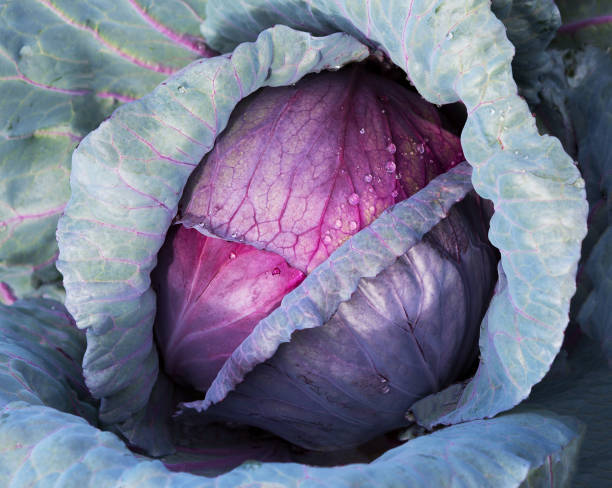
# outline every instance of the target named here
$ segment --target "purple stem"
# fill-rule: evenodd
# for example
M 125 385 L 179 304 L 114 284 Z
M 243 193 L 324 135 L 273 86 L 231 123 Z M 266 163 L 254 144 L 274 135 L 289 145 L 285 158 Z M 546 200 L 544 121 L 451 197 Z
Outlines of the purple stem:
M 25 220 L 41 218 L 47 217 L 61 213 L 65 207 L 65 203 L 59 206 L 46 211 L 34 214 L 30 214 L 20 215 L 7 219 L 4 221 L 0 221 L 0 229 L 3 226 L 7 226 L 10 224 L 21 222 Z
M 149 15 L 143 7 L 135 0 L 128 0 L 129 3 L 148 24 L 160 33 L 175 43 L 203 57 L 209 57 L 213 54 L 206 46 L 201 38 L 185 34 L 178 34 Z
M 96 96 L 102 98 L 113 98 L 125 103 L 134 101 L 138 99 L 137 97 L 133 97 L 131 96 L 118 93 L 106 92 L 100 92 L 96 94 Z
M 569 23 L 562 26 L 558 29 L 558 33 L 570 34 L 574 34 L 581 29 L 586 28 L 592 26 L 605 24 L 612 23 L 612 15 L 607 15 Z
M 159 64 L 153 64 L 143 60 L 139 59 L 132 55 L 120 49 L 119 47 L 112 44 L 100 35 L 98 31 L 88 26 L 77 23 L 76 21 L 68 16 L 49 0 L 38 0 L 38 2 L 45 6 L 66 23 L 78 29 L 89 33 L 100 43 L 118 56 L 132 63 L 137 66 L 160 73 L 166 74 L 170 74 L 174 72 L 173 68 Z
M 4 282 L 0 282 L 0 302 L 7 303 L 5 304 L 11 305 L 17 301 L 17 297 L 14 294 L 12 288 L 8 284 Z

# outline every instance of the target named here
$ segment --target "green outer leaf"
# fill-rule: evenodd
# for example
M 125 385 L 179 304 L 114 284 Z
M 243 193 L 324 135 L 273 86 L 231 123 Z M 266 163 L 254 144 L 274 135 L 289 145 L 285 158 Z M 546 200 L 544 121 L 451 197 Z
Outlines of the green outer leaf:
M 122 421 L 145 406 L 158 372 L 157 354 L 152 342 L 152 328 L 155 311 L 155 296 L 150 287 L 149 275 L 156 263 L 156 255 L 164 240 L 189 174 L 212 147 L 217 134 L 225 128 L 231 112 L 239 101 L 262 86 L 275 86 L 293 83 L 308 73 L 362 59 L 370 53 L 363 45 L 345 34 L 334 34 L 325 38 L 315 38 L 308 34 L 280 26 L 261 33 L 257 41 L 237 47 L 232 55 L 197 61 L 170 78 L 143 99 L 118 109 L 112 117 L 82 141 L 74 155 L 71 179 L 72 196 L 58 227 L 60 254 L 57 266 L 63 274 L 67 296 L 66 303 L 80 328 L 87 328 L 88 346 L 83 365 L 87 385 L 95 397 L 102 398 L 100 417 L 103 422 L 113 423 Z
M 184 473 L 171 473 L 158 461 L 138 460 L 115 435 L 93 428 L 82 419 L 50 408 L 15 402 L 5 409 L 0 418 L 0 442 L 11 450 L 0 458 L 0 482 L 6 488 L 37 487 L 114 487 L 265 488 L 303 488 L 316 487 L 351 488 L 359 486 L 374 486 L 382 488 L 404 486 L 472 486 L 497 488 L 525 486 L 568 487 L 584 430 L 581 424 L 568 417 L 559 417 L 543 412 L 509 414 L 494 419 L 475 421 L 450 427 L 411 441 L 386 453 L 371 464 L 354 464 L 341 467 L 321 468 L 289 463 L 246 463 L 230 472 L 211 479 Z
M 135 455 L 112 433 L 98 430 L 84 419 L 93 419 L 94 409 L 81 395 L 84 386 L 80 380 L 79 360 L 84 348 L 82 332 L 75 328 L 61 304 L 48 300 L 17 301 L 12 307 L 0 306 L 0 352 L 8 351 L 14 358 L 11 363 L 0 362 L 0 447 L 0 486 L 8 488 L 39 487 L 166 487 L 327 487 L 337 488 L 363 486 L 392 487 L 427 483 L 436 486 L 448 486 L 452 481 L 467 486 L 495 487 L 514 486 L 535 475 L 546 477 L 553 472 L 555 485 L 570 471 L 583 430 L 580 424 L 569 418 L 556 417 L 542 412 L 513 414 L 490 420 L 474 422 L 448 428 L 393 449 L 371 464 L 356 464 L 338 468 L 315 468 L 297 464 L 249 463 L 214 479 L 170 472 L 160 463 Z M 7 388 L 13 379 L 19 381 L 17 388 Z M 16 356 L 27 354 L 27 362 L 21 362 Z
M 612 367 L 612 305 L 609 300 L 612 295 L 612 225 L 609 225 L 606 230 L 601 236 L 592 251 L 586 263 L 586 270 L 594 286 L 587 297 L 580 310 L 577 318 L 583 330 L 591 337 L 596 340 L 606 355 L 610 366 Z
M 512 62 L 512 69 L 515 80 L 519 87 L 521 95 L 525 97 L 530 103 L 536 103 L 540 100 L 538 94 L 541 89 L 541 76 L 550 71 L 553 63 L 546 49 L 555 35 L 561 23 L 559 11 L 553 0 L 492 0 L 492 10 L 505 25 L 508 38 L 515 47 L 516 52 Z
M 578 165 L 586 184 L 586 192 L 589 203 L 588 234 L 582 244 L 582 249 L 577 293 L 573 296 L 570 313 L 573 320 L 580 324 L 581 329 L 598 342 L 612 362 L 612 307 L 608 298 L 612 295 L 612 219 L 612 203 L 609 196 L 612 192 L 612 152 L 609 142 L 609 135 L 612 122 L 612 57 L 593 45 L 582 48 L 561 51 L 549 49 L 550 55 L 556 58 L 555 70 L 542 79 L 541 103 L 536 109 L 539 118 L 544 121 L 546 128 L 572 148 L 578 160 Z
M 0 410 L 14 402 L 26 402 L 31 405 L 45 405 L 65 412 L 77 414 L 92 422 L 96 419 L 96 410 L 82 378 L 81 362 L 85 348 L 85 338 L 83 332 L 77 329 L 71 317 L 60 303 L 50 300 L 37 299 L 18 301 L 11 306 L 0 305 Z
M 205 399 L 185 404 L 186 407 L 204 410 L 212 404 L 222 401 L 230 391 L 234 389 L 254 367 L 272 357 L 281 343 L 290 341 L 292 333 L 298 330 L 319 327 L 327 323 L 336 312 L 340 304 L 350 299 L 357 288 L 361 278 L 374 277 L 392 264 L 412 247 L 420 242 L 423 236 L 448 215 L 452 206 L 463 199 L 473 189 L 470 180 L 471 168 L 464 162 L 436 178 L 424 188 L 409 198 L 387 209 L 371 224 L 350 238 L 325 261 L 312 271 L 300 286 L 284 297 L 281 306 L 260 321 L 251 333 L 230 356 L 207 391 Z
M 612 59 L 596 48 L 589 47 L 583 53 L 588 72 L 579 85 L 568 93 L 570 114 L 577 140 L 579 165 L 587 183 L 587 194 L 591 206 L 589 240 L 594 243 L 590 249 L 583 249 L 584 271 L 592 288 L 581 305 L 577 318 L 582 329 L 600 344 L 612 367 L 612 305 L 609 298 L 612 294 L 612 202 L 609 197 L 612 193 L 612 151 L 610 147 L 610 127 L 612 127 Z
M 570 415 L 587 424 L 586 434 L 579 454 L 578 471 L 572 486 L 583 488 L 604 488 L 612 486 L 612 470 L 609 463 L 612 458 L 612 446 L 610 442 L 610 434 L 612 430 L 612 377 L 606 359 L 602 354 L 598 343 L 583 337 L 575 348 L 568 354 L 559 354 L 546 378 L 535 387 L 529 399 L 524 404 L 525 409 L 542 408 L 553 411 L 560 415 Z
M 170 73 L 209 52 L 198 35 L 198 27 L 204 16 L 205 0 L 195 0 L 187 3 L 183 0 L 119 0 L 108 2 L 103 10 L 94 2 L 76 2 L 72 0 L 2 0 L 0 4 L 0 167 L 0 281 L 7 282 L 18 296 L 48 294 L 49 290 L 40 288 L 53 266 L 58 253 L 54 235 L 57 221 L 69 197 L 70 155 L 82 136 L 94 128 L 121 103 L 147 94 Z M 55 275 L 47 281 L 57 281 Z
M 581 242 L 585 235 L 587 210 L 583 179 L 557 139 L 539 135 L 526 102 L 518 96 L 510 65 L 514 49 L 506 38 L 504 26 L 491 12 L 487 0 L 413 0 L 407 8 L 404 2 L 364 2 L 313 0 L 307 3 L 283 0 L 242 0 L 221 6 L 222 0 L 211 0 L 207 8 L 208 18 L 201 28 L 211 46 L 223 50 L 252 37 L 269 25 L 282 22 L 294 27 L 315 31 L 342 30 L 378 46 L 387 53 L 393 62 L 404 69 L 422 96 L 434 103 L 464 102 L 469 114 L 461 137 L 464 154 L 474 169 L 471 182 L 481 196 L 494 201 L 495 209 L 488 238 L 500 251 L 507 284 L 500 286 L 490 305 L 480 340 L 482 359 L 475 377 L 466 387 L 454 411 L 430 422 L 446 424 L 490 416 L 512 407 L 528 396 L 531 387 L 543 377 L 560 347 L 568 318 L 569 302 L 575 290 L 575 277 Z

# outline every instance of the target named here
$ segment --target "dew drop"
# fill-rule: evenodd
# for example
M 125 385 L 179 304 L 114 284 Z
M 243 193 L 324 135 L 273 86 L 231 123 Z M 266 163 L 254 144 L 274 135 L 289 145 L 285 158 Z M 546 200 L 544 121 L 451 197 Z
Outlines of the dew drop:
M 231 252 L 229 255 L 229 259 L 232 260 L 236 258 L 236 254 L 235 252 Z
M 258 461 L 254 461 L 248 460 L 241 465 L 241 468 L 248 471 L 252 471 L 257 469 L 261 467 L 262 463 Z
M 357 229 L 358 225 L 356 221 L 350 221 L 349 226 L 350 230 L 353 231 Z
M 385 109 L 381 109 L 381 114 L 385 114 L 386 112 L 386 110 Z
M 329 244 L 332 242 L 332 239 L 330 235 L 328 234 L 326 234 L 323 239 L 324 243 Z
M 186 92 L 186 91 L 185 87 L 181 86 L 178 86 L 177 91 L 182 94 Z
M 497 111 L 493 108 L 490 109 L 490 114 L 495 114 L 496 112 Z
M 368 189 L 368 190 L 370 193 L 374 193 L 374 189 L 371 185 Z
M 416 146 L 416 149 L 419 154 L 423 154 L 425 151 L 425 149 L 424 144 L 421 143 Z
M 359 133 L 363 135 L 364 133 L 365 135 L 365 128 L 362 127 L 359 131 Z
M 374 206 L 370 206 L 369 209 L 370 212 L 373 213 L 375 212 L 375 208 Z
M 381 385 L 380 390 L 383 394 L 388 394 L 390 391 L 390 387 L 388 383 L 388 379 L 382 376 L 379 376 Z
M 334 224 L 335 228 L 339 229 L 340 228 L 342 227 L 342 221 L 339 219 L 337 219 Z
M 235 239 L 236 239 L 238 234 L 236 233 L 238 232 L 233 232 L 231 235 L 232 238 Z
M 391 143 L 387 146 L 386 150 L 391 154 L 395 154 L 396 150 L 396 148 L 395 144 Z
M 393 173 L 396 169 L 396 164 L 392 161 L 388 161 L 385 165 L 385 171 L 388 173 Z
M 369 183 L 371 182 L 373 178 L 371 174 L 366 174 L 364 177 L 364 181 L 367 183 Z
M 272 270 L 272 274 L 273 276 L 280 275 L 281 272 L 279 268 L 277 267 L 276 267 Z
M 391 194 L 391 195 L 393 198 L 397 197 L 399 193 L 398 192 L 397 190 L 393 190 Z
M 360 200 L 359 194 L 353 193 L 348 197 L 348 202 L 349 204 L 354 206 L 359 204 Z
M 22 57 L 29 56 L 33 54 L 33 50 L 31 46 L 27 45 L 23 45 L 20 50 L 18 54 Z
M 453 34 L 452 32 L 448 32 L 447 36 L 446 37 L 447 40 L 451 40 L 453 38 Z

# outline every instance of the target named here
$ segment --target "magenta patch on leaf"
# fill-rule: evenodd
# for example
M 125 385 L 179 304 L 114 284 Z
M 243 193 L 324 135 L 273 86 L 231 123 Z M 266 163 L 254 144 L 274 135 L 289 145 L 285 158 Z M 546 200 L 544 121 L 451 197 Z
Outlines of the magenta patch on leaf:
M 158 256 L 158 265 L 152 275 L 153 285 L 157 293 L 157 311 L 155 330 L 166 372 L 175 380 L 203 391 L 207 389 L 226 359 L 259 322 L 280 304 L 283 297 L 304 279 L 304 273 L 289 266 L 281 256 L 247 245 L 204 236 L 198 231 L 175 225 L 169 232 L 165 243 Z
M 214 148 L 190 178 L 181 203 L 180 222 L 226 239 L 246 243 L 279 254 L 293 267 L 308 273 L 324 260 L 347 239 L 370 223 L 387 207 L 412 195 L 434 178 L 464 160 L 458 137 L 442 128 L 440 116 L 436 108 L 401 85 L 357 67 L 349 70 L 307 77 L 294 86 L 263 89 L 240 103 L 233 113 L 227 129 L 217 140 Z

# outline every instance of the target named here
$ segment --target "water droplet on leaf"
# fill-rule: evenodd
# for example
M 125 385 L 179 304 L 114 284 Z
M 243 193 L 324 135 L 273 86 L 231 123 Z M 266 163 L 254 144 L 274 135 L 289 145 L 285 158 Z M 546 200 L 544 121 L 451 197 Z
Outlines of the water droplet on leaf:
M 177 91 L 182 94 L 186 92 L 186 91 L 185 87 L 181 86 L 178 86 Z
M 352 221 L 349 223 L 349 227 L 351 231 L 353 231 L 357 229 L 358 225 L 356 221 Z
M 385 171 L 388 173 L 393 173 L 396 169 L 396 164 L 392 161 L 388 161 L 385 165 Z
M 324 243 L 329 244 L 331 243 L 332 239 L 330 235 L 328 234 L 326 234 L 323 239 Z
M 281 272 L 279 268 L 277 267 L 276 267 L 272 270 L 272 274 L 273 276 L 280 275 Z
M 373 177 L 372 176 L 371 174 L 366 174 L 364 177 L 364 181 L 368 183 L 370 183 L 371 182 Z
M 379 376 L 380 381 L 381 385 L 380 390 L 383 394 L 386 394 L 390 392 L 390 387 L 388 383 L 388 379 L 380 375 Z
M 425 149 L 424 144 L 421 143 L 416 146 L 416 148 L 419 154 L 423 154 L 425 151 Z
M 339 229 L 340 228 L 342 227 L 342 221 L 339 219 L 337 219 L 334 224 L 335 228 Z
M 232 260 L 236 258 L 236 254 L 235 252 L 231 252 L 229 255 L 229 259 Z
M 365 128 L 361 128 L 359 131 L 359 133 L 363 135 L 364 133 L 365 135 Z
M 348 198 L 348 203 L 351 205 L 358 205 L 360 201 L 360 198 L 358 194 L 354 193 L 352 193 Z
M 389 153 L 394 154 L 396 152 L 396 148 L 395 144 L 391 143 L 386 148 Z

